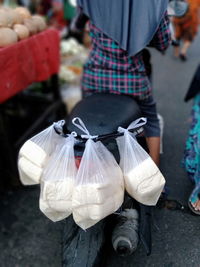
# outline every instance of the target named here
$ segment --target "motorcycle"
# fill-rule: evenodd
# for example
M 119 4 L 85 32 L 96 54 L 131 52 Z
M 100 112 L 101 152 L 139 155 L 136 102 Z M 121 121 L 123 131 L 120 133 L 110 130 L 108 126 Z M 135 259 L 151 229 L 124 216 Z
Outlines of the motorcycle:
M 81 133 L 72 123 L 73 118 L 78 117 L 82 119 L 92 135 L 98 135 L 97 141 L 102 141 L 103 143 L 114 156 L 119 164 L 119 153 L 116 142 L 116 138 L 121 134 L 116 131 L 119 126 L 126 128 L 133 121 L 141 117 L 141 112 L 135 100 L 131 96 L 96 93 L 83 99 L 77 104 L 69 115 L 63 130 L 66 134 L 75 131 L 80 135 L 77 138 L 78 142 L 75 146 L 75 155 L 77 167 L 79 166 L 84 151 L 85 141 L 81 137 Z M 130 247 L 126 243 L 122 237 L 122 243 L 115 244 L 115 236 L 123 222 L 118 214 L 112 214 L 90 228 L 85 232 L 74 223 L 72 216 L 65 220 L 63 234 L 62 262 L 62 266 L 67 267 L 96 267 L 105 266 L 106 262 L 106 255 L 111 243 L 118 254 L 122 256 L 128 255 L 133 252 Z M 152 243 L 151 238 L 152 215 L 153 207 L 143 205 L 126 194 L 123 204 L 121 208 L 121 214 L 126 209 L 138 211 L 139 215 L 138 237 L 148 255 L 151 254 Z M 187 11 L 187 5 L 180 0 L 169 2 L 168 11 L 170 16 L 183 16 Z M 148 50 L 144 49 L 143 54 L 147 73 L 151 81 L 151 71 L 150 54 Z M 146 151 L 148 151 L 145 139 L 142 133 L 142 128 L 134 129 L 137 140 Z M 183 210 L 185 208 L 176 201 L 169 201 L 167 208 Z M 79 14 L 78 14 L 71 26 L 72 31 L 77 29 L 78 23 L 83 27 L 82 18 L 77 19 Z M 128 236 L 131 236 L 131 231 Z M 123 236 L 123 233 L 119 233 Z
M 152 207 L 143 205 L 139 203 L 126 194 L 123 205 L 120 209 L 119 214 L 112 214 L 90 228 L 85 232 L 74 223 L 72 217 L 67 218 L 64 224 L 63 245 L 63 249 L 62 253 L 63 257 L 63 266 L 72 267 L 103 266 L 106 259 L 106 253 L 112 241 L 113 247 L 119 255 L 124 256 L 131 254 L 133 250 L 130 245 L 130 240 L 123 240 L 129 238 L 132 234 L 133 240 L 131 242 L 137 242 L 137 237 L 145 248 L 147 255 L 151 254 L 151 227 Z M 132 97 L 124 95 L 117 95 L 105 93 L 96 93 L 82 99 L 74 108 L 68 116 L 65 124 L 63 130 L 65 134 L 76 131 L 79 136 L 76 137 L 77 141 L 74 148 L 75 152 L 76 165 L 79 166 L 84 150 L 86 140 L 81 137 L 81 131 L 74 126 L 71 119 L 78 117 L 82 119 L 92 135 L 99 135 L 94 141 L 101 141 L 114 156 L 118 164 L 120 159 L 116 139 L 121 133 L 117 132 L 118 125 L 125 128 L 133 121 L 143 116 L 142 115 L 137 103 Z M 127 233 L 120 232 L 120 237 L 117 229 L 119 229 L 123 223 L 124 219 L 120 215 L 125 209 L 133 210 L 137 210 L 139 216 L 138 225 L 138 229 L 133 229 L 133 233 L 129 232 L 127 237 Z M 133 130 L 136 135 L 138 142 L 147 150 L 145 139 L 143 133 L 143 128 L 140 127 Z

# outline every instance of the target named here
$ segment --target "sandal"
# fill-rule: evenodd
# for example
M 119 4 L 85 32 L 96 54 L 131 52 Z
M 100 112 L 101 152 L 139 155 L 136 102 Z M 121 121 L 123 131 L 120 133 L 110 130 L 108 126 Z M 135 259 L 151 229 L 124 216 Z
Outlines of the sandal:
M 197 215 L 200 215 L 200 210 L 195 210 L 190 201 L 188 201 L 188 206 L 193 213 Z
M 200 210 L 195 210 L 195 209 L 191 203 L 194 203 L 198 201 L 199 199 L 200 201 L 200 193 L 198 192 L 199 190 L 199 188 L 195 188 L 192 192 L 189 198 L 188 202 L 188 206 L 193 213 L 197 215 L 200 215 Z
M 179 55 L 179 56 L 182 61 L 187 61 L 187 59 L 186 55 L 182 54 Z

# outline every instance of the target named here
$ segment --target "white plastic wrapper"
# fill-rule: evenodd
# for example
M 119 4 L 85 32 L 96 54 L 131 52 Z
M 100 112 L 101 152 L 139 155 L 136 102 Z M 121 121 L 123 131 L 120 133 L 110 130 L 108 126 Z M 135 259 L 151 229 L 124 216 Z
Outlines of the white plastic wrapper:
M 24 185 L 31 185 L 38 184 L 40 180 L 42 173 L 42 168 L 34 164 L 26 158 L 24 157 L 20 157 L 18 161 L 18 167 L 20 178 Z
M 117 143 L 119 148 L 120 158 L 120 166 L 122 169 L 124 175 L 125 185 L 126 191 L 135 199 L 139 202 L 143 204 L 152 206 L 156 204 L 159 198 L 165 184 L 165 180 L 163 176 L 157 166 L 146 151 L 142 148 L 138 142 L 136 141 L 135 136 L 128 131 L 130 129 L 134 129 L 146 123 L 146 119 L 142 118 L 134 122 L 126 129 L 119 127 L 118 131 L 125 133 L 122 137 L 117 138 Z M 143 123 L 139 123 L 142 119 Z
M 78 171 L 76 178 L 76 182 L 73 194 L 72 201 L 73 213 L 73 217 L 77 225 L 78 225 L 84 230 L 94 225 L 102 219 L 118 210 L 122 204 L 124 199 L 124 184 L 122 172 L 114 157 L 101 142 L 94 142 L 91 138 L 86 131 L 89 138 L 86 143 L 85 149 Z
M 47 218 L 54 222 L 55 222 L 65 219 L 65 216 L 63 216 L 63 213 L 60 213 L 54 210 L 51 209 L 53 208 L 50 208 L 46 201 L 47 200 L 45 200 L 41 197 L 40 196 L 39 202 L 39 206 L 40 210 L 44 213 Z M 41 185 L 42 187 L 42 182 Z
M 19 152 L 18 163 L 18 168 L 21 182 L 25 185 L 39 184 L 40 182 L 42 171 L 49 157 L 55 149 L 56 145 L 64 138 L 55 132 L 54 127 L 62 128 L 64 121 L 60 121 L 55 123 L 33 137 L 24 143 Z
M 58 221 L 63 219 L 69 216 L 72 212 L 72 195 L 74 187 L 74 183 L 77 172 L 74 155 L 74 144 L 75 140 L 73 135 L 68 136 L 63 143 L 64 144 L 59 145 L 54 152 L 51 157 L 43 172 L 41 184 L 40 205 L 40 209 L 47 217 L 53 221 Z

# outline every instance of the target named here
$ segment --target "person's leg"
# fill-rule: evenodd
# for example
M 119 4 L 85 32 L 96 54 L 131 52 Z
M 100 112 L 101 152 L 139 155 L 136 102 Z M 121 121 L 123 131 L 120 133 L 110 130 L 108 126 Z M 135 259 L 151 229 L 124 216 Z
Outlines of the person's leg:
M 151 157 L 157 165 L 158 166 L 159 166 L 160 158 L 160 137 L 147 137 L 146 140 L 147 140 L 147 144 L 149 151 L 149 153 Z
M 182 33 L 181 27 L 180 25 L 175 23 L 174 30 L 174 39 L 172 39 L 172 46 L 174 46 L 173 53 L 174 51 L 174 56 L 178 58 L 180 54 L 180 50 L 181 40 L 182 39 L 181 36 L 181 31 Z M 174 41 L 175 39 L 175 43 Z
M 192 42 L 188 40 L 184 40 L 183 43 L 182 49 L 181 49 L 180 53 L 180 57 L 184 62 L 187 58 L 186 56 L 187 54 L 188 48 L 190 47 L 191 43 Z
M 147 118 L 147 123 L 144 127 L 147 144 L 149 151 L 149 153 L 151 157 L 157 165 L 159 165 L 160 151 L 160 130 L 159 121 L 156 108 L 156 104 L 152 96 L 150 96 L 150 97 L 144 100 L 138 102 L 139 105 L 143 116 Z
M 180 46 L 174 46 L 174 56 L 178 58 L 180 54 Z
M 191 43 L 191 41 L 187 40 L 186 39 L 183 43 L 183 45 L 181 51 L 182 54 L 186 54 L 189 47 L 190 47 Z
M 188 202 L 189 206 L 193 212 L 197 211 L 200 216 L 200 167 L 199 169 L 200 163 L 200 155 L 199 151 L 200 135 L 199 136 L 200 128 L 200 94 L 197 94 L 194 99 L 194 102 L 192 107 L 191 116 L 192 119 L 188 135 L 185 146 L 184 153 L 184 158 L 183 163 L 189 179 L 191 180 L 194 185 L 194 187 L 190 195 Z

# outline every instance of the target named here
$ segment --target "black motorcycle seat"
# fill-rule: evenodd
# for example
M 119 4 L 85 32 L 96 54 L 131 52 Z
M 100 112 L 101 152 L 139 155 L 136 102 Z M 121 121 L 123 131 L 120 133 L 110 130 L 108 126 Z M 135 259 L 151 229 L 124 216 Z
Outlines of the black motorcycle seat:
M 120 95 L 104 93 L 96 93 L 92 95 L 85 98 L 78 102 L 69 115 L 66 121 L 66 125 L 69 132 L 76 131 L 80 135 L 84 133 L 71 123 L 73 118 L 78 117 L 82 120 L 89 131 L 91 135 L 102 135 L 111 133 L 116 132 L 119 126 L 126 128 L 128 127 L 130 123 L 140 117 L 141 117 L 141 112 L 137 103 L 132 97 L 124 95 Z

